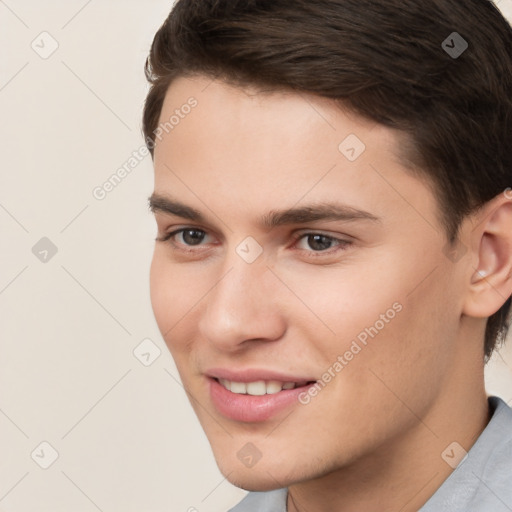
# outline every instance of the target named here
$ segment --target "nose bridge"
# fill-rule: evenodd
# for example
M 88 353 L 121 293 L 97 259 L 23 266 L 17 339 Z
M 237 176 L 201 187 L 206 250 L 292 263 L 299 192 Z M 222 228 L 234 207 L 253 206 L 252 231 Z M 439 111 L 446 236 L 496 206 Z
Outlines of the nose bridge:
M 236 253 L 230 258 L 226 258 L 223 268 L 222 276 L 208 295 L 206 302 L 206 307 L 200 321 L 200 328 L 205 336 L 213 343 L 225 348 L 235 346 L 249 339 L 273 339 L 279 337 L 284 324 L 279 315 L 279 310 L 276 305 L 276 297 L 272 284 L 276 280 L 272 280 L 265 259 L 261 256 L 250 264 Z
M 226 318 L 237 315 L 241 318 L 250 310 L 253 314 L 257 314 L 257 309 L 262 310 L 267 308 L 265 289 L 268 283 L 267 267 L 263 260 L 251 263 L 244 262 L 237 254 L 234 258 L 230 258 L 229 267 L 212 291 L 209 303 L 209 308 L 212 312 L 220 308 L 220 313 Z

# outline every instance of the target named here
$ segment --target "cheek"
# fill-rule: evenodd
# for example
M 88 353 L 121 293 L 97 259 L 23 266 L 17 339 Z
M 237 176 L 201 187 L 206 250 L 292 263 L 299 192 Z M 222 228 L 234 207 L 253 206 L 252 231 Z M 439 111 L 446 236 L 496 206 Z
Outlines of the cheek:
M 162 263 L 162 259 L 159 255 L 156 247 L 155 249 L 150 269 L 150 294 L 151 302 L 155 318 L 161 332 L 163 333 L 165 330 L 167 319 L 166 311 L 170 311 L 173 301 L 169 291 L 172 287 L 168 286 L 168 282 L 169 282 L 165 266 Z
M 156 247 L 150 269 L 150 296 L 155 319 L 162 336 L 181 374 L 182 368 L 187 365 L 190 358 L 194 356 L 194 343 L 197 338 L 197 329 L 202 311 L 202 306 L 207 298 L 208 292 L 216 282 L 210 279 L 208 273 L 200 271 L 197 266 L 190 264 L 177 264 L 171 260 L 164 247 Z M 186 379 L 186 375 L 182 375 L 182 379 Z
M 379 299 L 372 300 L 366 312 L 354 311 L 354 317 L 359 313 L 357 331 L 361 321 L 367 322 L 361 331 L 365 336 L 366 345 L 358 344 L 363 348 L 346 369 L 351 385 L 356 388 L 375 409 L 375 414 L 379 414 L 381 406 L 376 404 L 376 397 L 380 397 L 378 401 L 391 407 L 400 400 L 409 405 L 415 404 L 417 411 L 425 410 L 441 390 L 446 379 L 449 375 L 455 354 L 455 347 L 449 341 L 455 339 L 458 316 L 449 295 L 449 278 L 443 279 L 438 275 L 418 286 L 411 284 L 413 275 L 420 281 L 417 272 L 411 272 L 408 279 L 405 272 L 400 281 L 389 281 L 378 286 Z M 392 313 L 386 309 L 393 304 L 397 306 Z M 379 322 L 379 317 L 383 312 L 384 318 Z
M 424 372 L 422 376 L 426 380 L 440 376 L 445 369 L 445 363 L 438 360 L 441 349 L 450 358 L 450 347 L 446 347 L 446 341 L 455 333 L 458 318 L 456 297 L 450 297 L 451 289 L 449 272 L 442 273 L 442 266 L 426 279 L 436 264 L 429 265 L 428 256 L 424 254 L 422 258 L 399 261 L 391 255 L 373 265 L 364 265 L 364 272 L 357 271 L 355 267 L 340 270 L 334 277 L 333 272 L 308 276 L 306 272 L 296 281 L 294 289 L 315 315 L 309 314 L 300 319 L 302 327 L 315 342 L 315 350 L 319 360 L 328 367 L 334 363 L 338 356 L 346 353 L 351 367 L 363 366 L 388 373 L 393 380 L 412 378 L 417 371 Z M 356 380 L 365 379 L 356 372 L 353 376 Z M 422 263 L 416 266 L 410 262 L 417 261 Z M 315 286 L 307 285 L 313 282 Z
M 157 324 L 164 339 L 170 348 L 175 343 L 169 343 L 169 340 L 177 338 L 174 335 L 175 331 L 182 326 L 181 320 L 185 318 L 195 302 L 197 302 L 196 295 L 188 284 L 190 281 L 190 277 L 170 262 L 164 251 L 156 246 L 150 269 L 150 294 L 153 311 Z
M 315 341 L 319 353 L 335 358 L 349 348 L 352 341 L 357 339 L 364 342 L 387 331 L 401 315 L 403 295 L 399 282 L 389 272 L 380 272 L 369 265 L 360 265 L 364 270 L 358 269 L 357 265 L 348 265 L 344 268 L 321 268 L 317 267 L 305 268 L 300 272 L 287 272 L 282 279 L 288 284 L 300 301 L 295 300 L 292 322 L 300 324 L 302 331 L 309 334 L 309 338 Z

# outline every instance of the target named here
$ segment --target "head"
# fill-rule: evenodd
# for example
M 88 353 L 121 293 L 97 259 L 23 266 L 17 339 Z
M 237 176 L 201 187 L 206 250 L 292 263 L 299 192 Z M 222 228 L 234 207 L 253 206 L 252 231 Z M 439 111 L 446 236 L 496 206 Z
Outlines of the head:
M 144 133 L 155 163 L 155 192 L 152 202 L 159 228 L 151 272 L 151 296 L 156 319 L 222 471 L 241 487 L 260 489 L 276 487 L 349 465 L 413 427 L 415 420 L 388 390 L 392 389 L 420 415 L 425 415 L 448 388 L 478 386 L 484 361 L 507 333 L 512 287 L 512 151 L 512 29 L 488 0 L 371 1 L 323 0 L 317 2 L 180 0 L 156 35 L 145 69 L 151 84 L 144 110 Z M 293 379 L 307 391 L 288 390 L 297 399 L 294 405 L 235 417 L 223 408 L 222 380 L 261 380 Z M 258 464 L 244 464 L 245 456 Z

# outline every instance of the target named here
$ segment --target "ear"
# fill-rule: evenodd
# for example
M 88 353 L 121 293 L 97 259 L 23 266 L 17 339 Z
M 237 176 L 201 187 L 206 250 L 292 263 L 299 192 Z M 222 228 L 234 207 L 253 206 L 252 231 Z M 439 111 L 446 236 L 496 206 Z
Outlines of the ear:
M 474 250 L 476 257 L 472 260 L 476 262 L 470 279 L 468 293 L 464 304 L 463 313 L 469 316 L 481 318 L 489 317 L 498 311 L 501 307 L 512 294 L 512 189 L 507 190 L 484 205 L 479 211 L 476 218 L 477 222 L 471 233 L 471 246 Z

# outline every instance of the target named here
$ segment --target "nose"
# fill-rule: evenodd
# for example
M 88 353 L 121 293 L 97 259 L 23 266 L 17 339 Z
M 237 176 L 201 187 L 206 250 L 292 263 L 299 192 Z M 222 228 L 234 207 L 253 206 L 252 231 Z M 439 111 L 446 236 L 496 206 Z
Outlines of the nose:
M 283 309 L 279 304 L 279 287 L 283 286 L 267 267 L 264 259 L 260 258 L 252 263 L 247 263 L 236 255 L 227 269 L 206 298 L 200 318 L 198 327 L 201 334 L 215 346 L 218 350 L 232 352 L 240 350 L 242 346 L 247 347 L 249 341 L 274 341 L 280 339 L 286 330 L 286 320 L 283 314 Z

